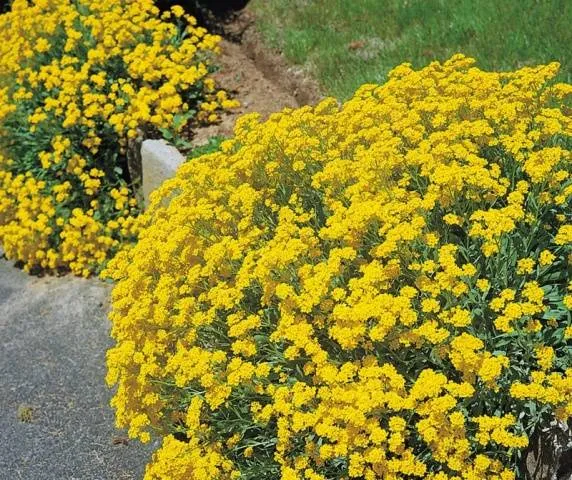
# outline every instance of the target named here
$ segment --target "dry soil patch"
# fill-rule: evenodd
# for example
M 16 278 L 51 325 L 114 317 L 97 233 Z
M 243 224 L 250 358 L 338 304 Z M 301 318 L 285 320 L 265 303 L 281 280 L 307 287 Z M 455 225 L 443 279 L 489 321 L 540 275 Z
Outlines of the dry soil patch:
M 241 104 L 239 108 L 223 115 L 221 123 L 198 129 L 193 136 L 193 145 L 204 145 L 211 136 L 231 136 L 236 118 L 246 113 L 259 112 L 265 120 L 270 114 L 289 108 L 295 108 L 303 105 L 316 103 L 322 96 L 316 83 L 301 70 L 288 65 L 280 53 L 266 47 L 262 42 L 254 24 L 254 17 L 250 12 L 244 11 L 237 15 L 229 22 L 224 25 L 225 37 L 221 43 L 221 54 L 217 59 L 219 70 L 214 76 L 219 86 L 231 93 Z

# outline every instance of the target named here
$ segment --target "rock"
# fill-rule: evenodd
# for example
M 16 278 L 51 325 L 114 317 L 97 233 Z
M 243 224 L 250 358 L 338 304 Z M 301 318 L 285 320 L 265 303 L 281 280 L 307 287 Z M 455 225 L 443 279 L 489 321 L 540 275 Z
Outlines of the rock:
M 178 167 L 185 162 L 185 157 L 173 146 L 162 140 L 146 140 L 142 142 L 141 151 L 142 173 L 142 190 L 144 205 L 149 205 L 150 194 L 166 180 L 174 176 Z
M 523 458 L 525 477 L 528 480 L 572 480 L 572 424 L 554 419 L 551 423 L 542 428 L 532 436 L 529 447 L 524 453 Z

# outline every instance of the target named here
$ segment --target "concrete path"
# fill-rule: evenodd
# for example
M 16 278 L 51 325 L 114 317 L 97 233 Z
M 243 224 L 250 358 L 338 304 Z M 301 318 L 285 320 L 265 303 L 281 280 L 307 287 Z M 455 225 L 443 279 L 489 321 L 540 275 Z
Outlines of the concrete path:
M 97 280 L 82 280 L 69 276 L 62 278 L 32 278 L 0 257 L 0 480 L 118 480 L 141 479 L 153 445 L 143 446 L 137 442 L 126 440 L 123 433 L 115 430 L 113 413 L 108 404 L 111 393 L 105 385 L 105 353 L 111 342 L 108 335 L 109 325 L 106 315 L 109 288 Z

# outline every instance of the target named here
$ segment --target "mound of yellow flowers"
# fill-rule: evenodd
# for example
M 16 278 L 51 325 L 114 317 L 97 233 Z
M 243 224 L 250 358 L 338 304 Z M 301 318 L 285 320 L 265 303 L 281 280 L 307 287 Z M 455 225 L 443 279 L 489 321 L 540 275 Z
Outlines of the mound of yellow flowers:
M 113 400 L 119 426 L 128 427 L 130 435 L 145 441 L 158 434 L 164 441 L 146 470 L 146 480 L 205 479 L 502 479 L 524 478 L 516 465 L 533 432 L 542 422 L 572 417 L 572 286 L 570 282 L 572 243 L 572 120 L 565 104 L 572 86 L 550 82 L 558 70 L 557 63 L 508 73 L 483 72 L 471 60 L 460 55 L 415 72 L 407 63 L 393 70 L 386 85 L 365 85 L 343 106 L 329 98 L 316 106 L 282 111 L 261 124 L 256 114 L 240 118 L 233 139 L 223 142 L 221 151 L 188 163 L 154 195 L 136 247 L 118 254 L 106 272 L 118 282 L 113 291 L 112 333 L 117 345 L 108 352 L 108 383 L 119 387 Z
M 137 136 L 137 128 L 175 129 L 189 122 L 212 122 L 217 120 L 217 110 L 235 106 L 224 91 L 217 91 L 210 74 L 213 70 L 211 60 L 218 48 L 219 37 L 210 35 L 178 6 L 161 16 L 151 0 L 14 0 L 11 11 L 0 16 L 0 243 L 8 257 L 21 261 L 27 269 L 70 269 L 76 274 L 87 275 L 96 270 L 117 248 L 120 243 L 134 236 L 134 217 L 138 209 L 127 167 L 125 149 L 128 139 Z

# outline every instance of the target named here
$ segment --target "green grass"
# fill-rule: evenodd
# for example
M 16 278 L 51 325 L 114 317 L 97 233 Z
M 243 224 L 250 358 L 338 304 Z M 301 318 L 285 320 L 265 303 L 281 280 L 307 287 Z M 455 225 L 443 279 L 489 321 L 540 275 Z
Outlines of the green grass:
M 572 83 L 572 0 L 279 0 L 253 0 L 251 6 L 257 16 L 260 29 L 267 42 L 282 51 L 291 62 L 304 66 L 321 84 L 326 93 L 345 100 L 363 83 L 383 83 L 389 70 L 402 62 L 410 62 L 416 67 L 421 67 L 433 60 L 445 60 L 457 51 L 476 58 L 480 67 L 486 69 L 505 70 L 557 60 L 563 65 L 558 79 Z

